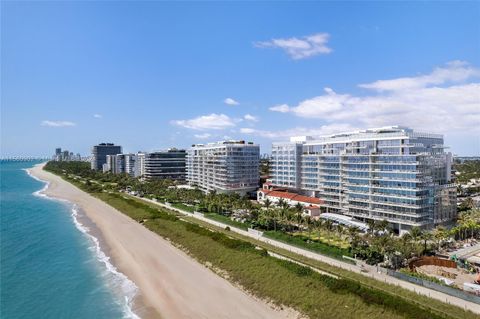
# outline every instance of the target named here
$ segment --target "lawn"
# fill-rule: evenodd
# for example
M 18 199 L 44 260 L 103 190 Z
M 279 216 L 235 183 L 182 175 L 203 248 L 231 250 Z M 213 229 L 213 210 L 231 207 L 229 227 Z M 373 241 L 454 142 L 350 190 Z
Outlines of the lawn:
M 320 242 L 326 244 L 330 246 L 333 246 L 344 249 L 348 249 L 351 245 L 347 241 L 333 234 L 329 234 L 316 232 L 309 233 L 307 232 L 292 232 L 294 233 L 289 233 L 293 236 L 298 236 L 304 238 L 308 238 L 314 241 Z
M 348 260 L 344 259 L 343 256 L 347 256 L 352 257 L 349 249 L 339 247 L 330 245 L 322 242 L 312 240 L 305 236 L 298 234 L 294 236 L 290 234 L 278 231 L 264 231 L 264 236 L 296 246 L 302 248 L 321 254 L 348 262 Z
M 248 230 L 249 225 L 244 223 L 233 220 L 226 216 L 214 213 L 205 213 L 204 215 L 205 217 L 222 223 L 238 228 L 245 230 Z
M 190 206 L 182 203 L 176 202 L 178 203 L 171 203 L 171 206 L 176 208 L 179 209 L 192 213 L 196 210 L 195 206 Z

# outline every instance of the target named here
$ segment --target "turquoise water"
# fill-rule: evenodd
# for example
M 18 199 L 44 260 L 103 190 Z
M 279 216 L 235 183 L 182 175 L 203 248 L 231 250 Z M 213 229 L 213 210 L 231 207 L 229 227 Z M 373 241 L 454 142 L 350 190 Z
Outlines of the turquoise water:
M 68 203 L 50 199 L 40 195 L 37 191 L 41 190 L 46 184 L 30 177 L 24 169 L 33 166 L 34 162 L 0 162 L 1 180 L 1 193 L 0 220 L 1 232 L 0 289 L 0 318 L 10 319 L 17 318 L 130 318 L 134 317 L 128 306 L 135 288 L 122 274 L 118 274 L 98 246 L 98 241 L 86 232 L 86 228 L 77 222 L 75 207 Z

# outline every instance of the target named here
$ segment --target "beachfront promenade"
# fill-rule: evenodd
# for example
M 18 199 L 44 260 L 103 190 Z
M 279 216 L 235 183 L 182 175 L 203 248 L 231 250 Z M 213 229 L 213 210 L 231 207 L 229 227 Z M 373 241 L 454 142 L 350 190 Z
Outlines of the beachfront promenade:
M 355 265 L 332 258 L 304 249 L 275 240 L 267 238 L 253 232 L 249 232 L 205 217 L 201 214 L 195 214 L 173 207 L 169 205 L 145 198 L 135 197 L 144 201 L 155 204 L 180 213 L 187 216 L 192 217 L 215 226 L 223 228 L 229 227 L 231 231 L 235 232 L 239 234 L 291 252 L 321 262 L 366 276 L 394 285 L 396 285 L 415 292 L 471 311 L 480 314 L 480 305 L 475 303 L 471 302 L 434 290 L 395 278 L 382 272 L 377 272 L 375 267 L 361 263 L 362 266 Z M 369 272 L 364 272 L 366 268 Z

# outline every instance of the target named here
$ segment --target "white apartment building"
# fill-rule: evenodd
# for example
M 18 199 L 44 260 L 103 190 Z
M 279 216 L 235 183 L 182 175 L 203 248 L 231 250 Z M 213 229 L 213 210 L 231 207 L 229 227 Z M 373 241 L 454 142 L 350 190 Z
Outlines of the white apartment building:
M 134 176 L 137 177 L 144 177 L 145 173 L 145 161 L 146 153 L 142 153 L 140 152 L 135 155 L 134 172 Z
M 294 189 L 306 195 L 323 199 L 322 209 L 332 213 L 339 213 L 360 219 L 387 220 L 397 232 L 405 232 L 413 226 L 425 228 L 449 222 L 456 218 L 456 190 L 450 179 L 452 155 L 444 151 L 443 135 L 418 132 L 405 127 L 394 126 L 315 138 L 310 137 L 294 138 L 284 143 L 274 143 L 272 147 L 272 185 Z
M 234 192 L 243 195 L 256 190 L 259 185 L 259 166 L 260 150 L 259 146 L 251 142 L 237 141 L 223 141 L 215 143 L 193 145 L 187 152 L 187 180 L 190 185 L 196 186 L 205 191 L 215 191 L 219 193 L 227 193 Z
M 135 176 L 135 165 L 137 157 L 137 155 L 135 154 L 130 153 L 128 154 L 124 154 L 125 162 L 125 173 L 133 177 Z
M 110 172 L 114 174 L 119 174 L 124 173 L 126 172 L 125 167 L 125 161 L 126 155 L 124 154 L 118 154 L 114 155 L 106 155 L 106 163 L 102 165 L 103 170 L 104 174 L 106 172 Z

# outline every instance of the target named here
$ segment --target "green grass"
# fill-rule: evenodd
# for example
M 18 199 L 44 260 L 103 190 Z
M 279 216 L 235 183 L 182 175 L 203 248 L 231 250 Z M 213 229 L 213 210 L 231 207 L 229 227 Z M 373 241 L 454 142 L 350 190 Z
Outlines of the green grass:
M 243 223 L 233 220 L 226 216 L 214 213 L 206 213 L 203 215 L 207 218 L 226 224 L 235 227 L 245 230 L 248 230 L 249 225 L 244 223 Z
M 182 216 L 186 221 L 181 220 L 171 211 L 159 208 L 155 204 L 143 202 L 139 199 L 125 198 L 123 194 L 94 193 L 94 195 L 136 220 L 140 221 L 147 220 L 144 225 L 161 236 L 170 239 L 172 243 L 184 249 L 193 257 L 203 263 L 209 262 L 216 268 L 227 272 L 230 278 L 257 296 L 271 300 L 276 303 L 292 307 L 313 318 L 351 318 L 353 310 L 356 318 L 478 318 L 474 314 L 461 309 L 370 278 L 325 264 L 252 239 L 194 219 Z M 264 252 L 253 247 L 260 246 L 306 264 L 340 276 L 343 279 L 337 280 L 311 271 L 307 268 L 288 262 L 269 257 Z M 215 233 L 197 225 L 202 224 L 215 231 Z M 426 308 L 434 309 L 435 314 Z
M 347 249 L 329 245 L 322 242 L 311 240 L 307 237 L 300 235 L 293 236 L 289 234 L 277 231 L 267 231 L 263 233 L 266 237 L 280 241 L 302 248 L 344 261 L 349 263 L 349 260 L 343 258 L 342 256 L 351 256 L 350 251 Z
M 293 233 L 289 233 L 293 236 L 299 236 L 323 243 L 330 246 L 334 246 L 340 248 L 347 249 L 351 246 L 350 245 L 347 240 L 341 238 L 341 237 L 334 234 L 329 234 L 325 235 L 325 232 L 320 233 L 316 232 L 309 233 L 307 232 L 295 232 Z
M 195 207 L 196 206 L 192 206 L 186 205 L 182 203 L 171 203 L 171 206 L 176 208 L 179 209 L 192 213 L 196 210 Z

